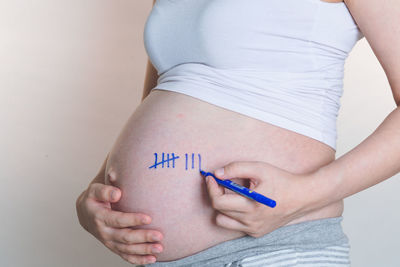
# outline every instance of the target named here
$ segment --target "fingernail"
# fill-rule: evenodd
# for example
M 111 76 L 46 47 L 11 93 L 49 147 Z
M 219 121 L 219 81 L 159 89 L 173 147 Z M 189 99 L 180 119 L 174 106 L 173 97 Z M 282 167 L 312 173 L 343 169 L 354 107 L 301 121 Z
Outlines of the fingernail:
M 112 190 L 111 193 L 111 200 L 115 200 L 116 198 L 116 194 L 115 190 Z
M 152 247 L 152 252 L 155 253 L 160 253 L 161 251 L 159 247 Z
M 224 173 L 224 168 L 220 168 L 216 170 L 215 171 L 215 175 L 220 176 L 218 177 L 223 177 Z
M 153 241 L 161 241 L 161 237 L 158 235 L 153 235 L 152 238 Z
M 150 219 L 147 217 L 146 217 L 142 219 L 142 223 L 148 224 L 149 222 L 150 224 Z

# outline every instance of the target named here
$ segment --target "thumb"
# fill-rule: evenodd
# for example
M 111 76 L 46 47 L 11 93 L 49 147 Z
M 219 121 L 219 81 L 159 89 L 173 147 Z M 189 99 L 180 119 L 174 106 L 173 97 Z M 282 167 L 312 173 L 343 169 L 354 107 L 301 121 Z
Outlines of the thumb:
M 106 202 L 118 202 L 122 194 L 120 189 L 116 187 L 99 183 L 94 183 L 89 186 L 88 191 L 88 197 L 89 197 L 97 201 Z
M 257 185 L 262 182 L 262 174 L 264 167 L 263 162 L 255 161 L 241 161 L 239 162 L 232 162 L 228 164 L 223 167 L 216 170 L 215 173 L 216 177 L 220 179 L 226 179 L 235 178 L 250 179 L 250 188 L 254 188 Z

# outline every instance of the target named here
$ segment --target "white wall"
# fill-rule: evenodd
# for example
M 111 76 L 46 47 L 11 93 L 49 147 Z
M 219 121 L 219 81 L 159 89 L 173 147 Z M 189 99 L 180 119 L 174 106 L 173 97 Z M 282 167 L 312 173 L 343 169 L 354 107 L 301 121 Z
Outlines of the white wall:
M 92 0 L 86 1 L 14 0 L 0 2 L 0 146 L 1 150 L 0 163 L 0 206 L 1 210 L 0 231 L 0 266 L 68 267 L 105 266 L 132 266 L 110 251 L 81 228 L 76 217 L 75 199 L 97 172 L 126 120 L 140 102 L 142 91 L 147 57 L 144 49 L 142 36 L 144 23 L 151 6 L 151 1 L 117 1 Z M 347 199 L 343 223 L 345 231 L 351 240 L 353 267 L 382 266 L 400 266 L 396 248 L 400 247 L 399 238 L 400 212 L 398 208 L 400 201 L 400 183 L 398 177 L 393 178 Z M 338 157 L 353 148 L 371 133 L 395 106 L 386 77 L 366 41 L 362 40 L 355 47 L 346 64 L 345 85 L 338 125 Z

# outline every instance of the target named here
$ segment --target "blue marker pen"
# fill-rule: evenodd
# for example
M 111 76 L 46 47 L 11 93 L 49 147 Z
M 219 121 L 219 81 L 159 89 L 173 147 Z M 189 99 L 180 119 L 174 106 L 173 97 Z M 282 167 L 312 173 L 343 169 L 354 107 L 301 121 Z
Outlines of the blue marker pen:
M 265 196 L 240 185 L 228 179 L 224 180 L 218 179 L 215 175 L 210 172 L 205 172 L 201 170 L 200 169 L 201 174 L 205 176 L 206 177 L 210 175 L 211 176 L 217 181 L 217 183 L 229 189 L 250 199 L 251 199 L 268 206 L 272 208 L 276 206 L 276 202 L 273 200 L 266 197 Z

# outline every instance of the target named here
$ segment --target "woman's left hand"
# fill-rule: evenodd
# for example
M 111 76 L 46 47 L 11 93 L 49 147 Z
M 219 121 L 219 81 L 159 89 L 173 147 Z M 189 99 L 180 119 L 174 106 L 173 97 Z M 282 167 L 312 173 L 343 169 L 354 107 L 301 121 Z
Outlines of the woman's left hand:
M 212 176 L 208 176 L 207 187 L 211 202 L 213 208 L 218 211 L 216 219 L 216 224 L 225 228 L 244 232 L 249 235 L 255 237 L 260 237 L 278 228 L 303 215 L 306 209 L 308 199 L 312 197 L 308 191 L 307 181 L 310 177 L 305 174 L 294 174 L 267 163 L 259 161 L 246 161 L 242 162 L 232 162 L 222 168 L 215 171 L 214 175 L 221 180 L 227 179 L 242 178 L 251 180 L 249 189 L 261 194 L 276 201 L 276 206 L 272 208 L 253 200 L 247 198 L 229 190 L 221 186 L 216 181 Z M 222 176 L 219 170 L 225 170 Z

